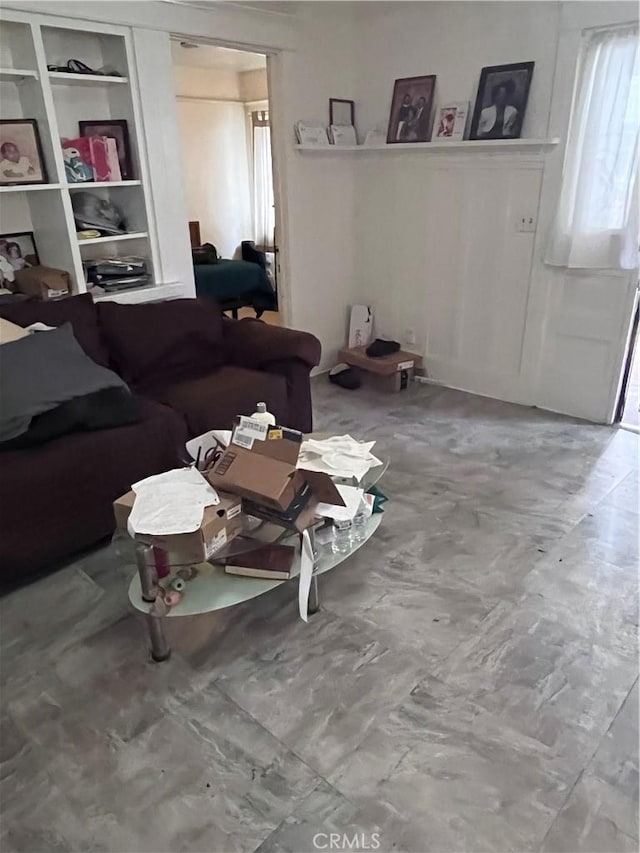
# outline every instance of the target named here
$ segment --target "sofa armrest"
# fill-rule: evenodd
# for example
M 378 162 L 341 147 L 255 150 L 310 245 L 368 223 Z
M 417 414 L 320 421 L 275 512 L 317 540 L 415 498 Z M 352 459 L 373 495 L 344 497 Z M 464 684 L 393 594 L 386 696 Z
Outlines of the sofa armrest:
M 291 359 L 301 361 L 310 369 L 319 363 L 321 354 L 321 345 L 318 339 L 309 333 L 268 325 L 262 321 L 248 318 L 237 320 L 223 318 L 223 339 L 226 355 L 230 364 L 251 369 L 268 369 L 267 365 L 271 362 L 280 362 Z

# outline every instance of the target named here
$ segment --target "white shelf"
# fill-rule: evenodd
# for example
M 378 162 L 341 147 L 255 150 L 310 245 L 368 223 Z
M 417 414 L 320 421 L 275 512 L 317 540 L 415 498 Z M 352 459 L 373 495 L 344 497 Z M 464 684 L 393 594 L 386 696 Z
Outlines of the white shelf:
M 60 84 L 95 85 L 128 84 L 128 78 L 126 77 L 66 72 L 49 72 L 48 75 L 52 84 Z
M 368 146 L 362 145 L 350 145 L 346 146 L 330 145 L 304 145 L 296 144 L 295 148 L 300 151 L 307 152 L 336 154 L 345 152 L 404 151 L 431 151 L 441 153 L 449 152 L 458 154 L 464 151 L 472 152 L 515 151 L 547 150 L 554 147 L 561 141 L 558 137 L 546 139 L 535 138 L 531 139 L 480 140 L 446 141 L 436 141 L 421 143 L 388 143 Z
M 17 83 L 27 79 L 38 79 L 38 75 L 37 71 L 28 69 L 0 68 L 0 81 L 11 82 Z
M 133 304 L 151 301 L 180 298 L 185 295 L 185 285 L 180 282 L 158 284 L 127 290 L 117 291 L 110 293 L 92 294 L 94 302 L 105 301 L 114 301 L 126 304 Z
M 58 190 L 62 188 L 62 184 L 58 183 L 45 183 L 43 184 L 32 184 L 4 186 L 0 186 L 0 193 L 25 192 L 52 190 Z
M 120 181 L 109 181 L 97 182 L 93 181 L 89 182 L 78 182 L 65 184 L 65 187 L 71 190 L 77 189 L 98 188 L 126 187 L 129 186 L 140 186 L 142 181 L 136 180 L 122 180 Z
M 96 238 L 84 239 L 79 239 L 77 244 L 81 247 L 84 245 L 92 245 L 138 239 L 149 237 L 147 232 L 129 232 L 129 233 Z

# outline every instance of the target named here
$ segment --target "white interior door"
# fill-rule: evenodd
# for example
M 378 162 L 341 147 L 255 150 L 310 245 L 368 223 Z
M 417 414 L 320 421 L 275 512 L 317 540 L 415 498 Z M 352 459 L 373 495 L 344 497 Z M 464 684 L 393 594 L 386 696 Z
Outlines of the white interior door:
M 616 3 L 609 12 L 605 4 L 566 4 L 567 7 L 594 6 L 591 20 L 584 16 L 590 11 L 567 9 L 567 24 L 559 40 L 548 135 L 563 141 L 548 157 L 545 166 L 532 271 L 531 294 L 523 356 L 532 403 L 540 407 L 602 423 L 613 421 L 632 320 L 638 271 L 571 270 L 546 265 L 543 260 L 554 216 L 563 173 L 564 147 L 568 133 L 583 25 L 609 25 L 615 22 Z M 628 7 L 617 11 L 622 21 L 628 20 Z
M 535 399 L 538 406 L 607 424 L 613 421 L 632 321 L 636 288 L 637 273 L 606 274 L 596 271 L 590 273 L 562 270 L 549 270 L 547 319 L 543 335 Z

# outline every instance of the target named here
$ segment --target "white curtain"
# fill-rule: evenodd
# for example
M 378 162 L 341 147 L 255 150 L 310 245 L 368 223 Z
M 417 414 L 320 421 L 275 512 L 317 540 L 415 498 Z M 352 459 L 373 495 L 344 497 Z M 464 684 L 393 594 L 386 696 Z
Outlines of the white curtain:
M 274 243 L 274 227 L 275 223 L 270 130 L 268 113 L 264 111 L 252 112 L 253 134 L 253 202 L 254 224 L 254 240 L 256 245 L 271 247 Z
M 579 68 L 558 207 L 545 259 L 548 264 L 570 268 L 633 269 L 638 266 L 638 183 L 640 116 L 640 55 L 637 24 L 622 28 L 594 31 L 585 36 Z

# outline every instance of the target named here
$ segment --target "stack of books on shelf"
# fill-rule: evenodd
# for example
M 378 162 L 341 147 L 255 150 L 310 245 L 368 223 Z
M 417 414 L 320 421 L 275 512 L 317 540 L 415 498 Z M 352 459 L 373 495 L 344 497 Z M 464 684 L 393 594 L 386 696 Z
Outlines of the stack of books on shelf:
M 111 257 L 87 260 L 83 263 L 87 285 L 100 286 L 106 293 L 151 285 L 151 277 L 148 273 L 146 259 L 139 257 L 129 256 L 131 257 Z

